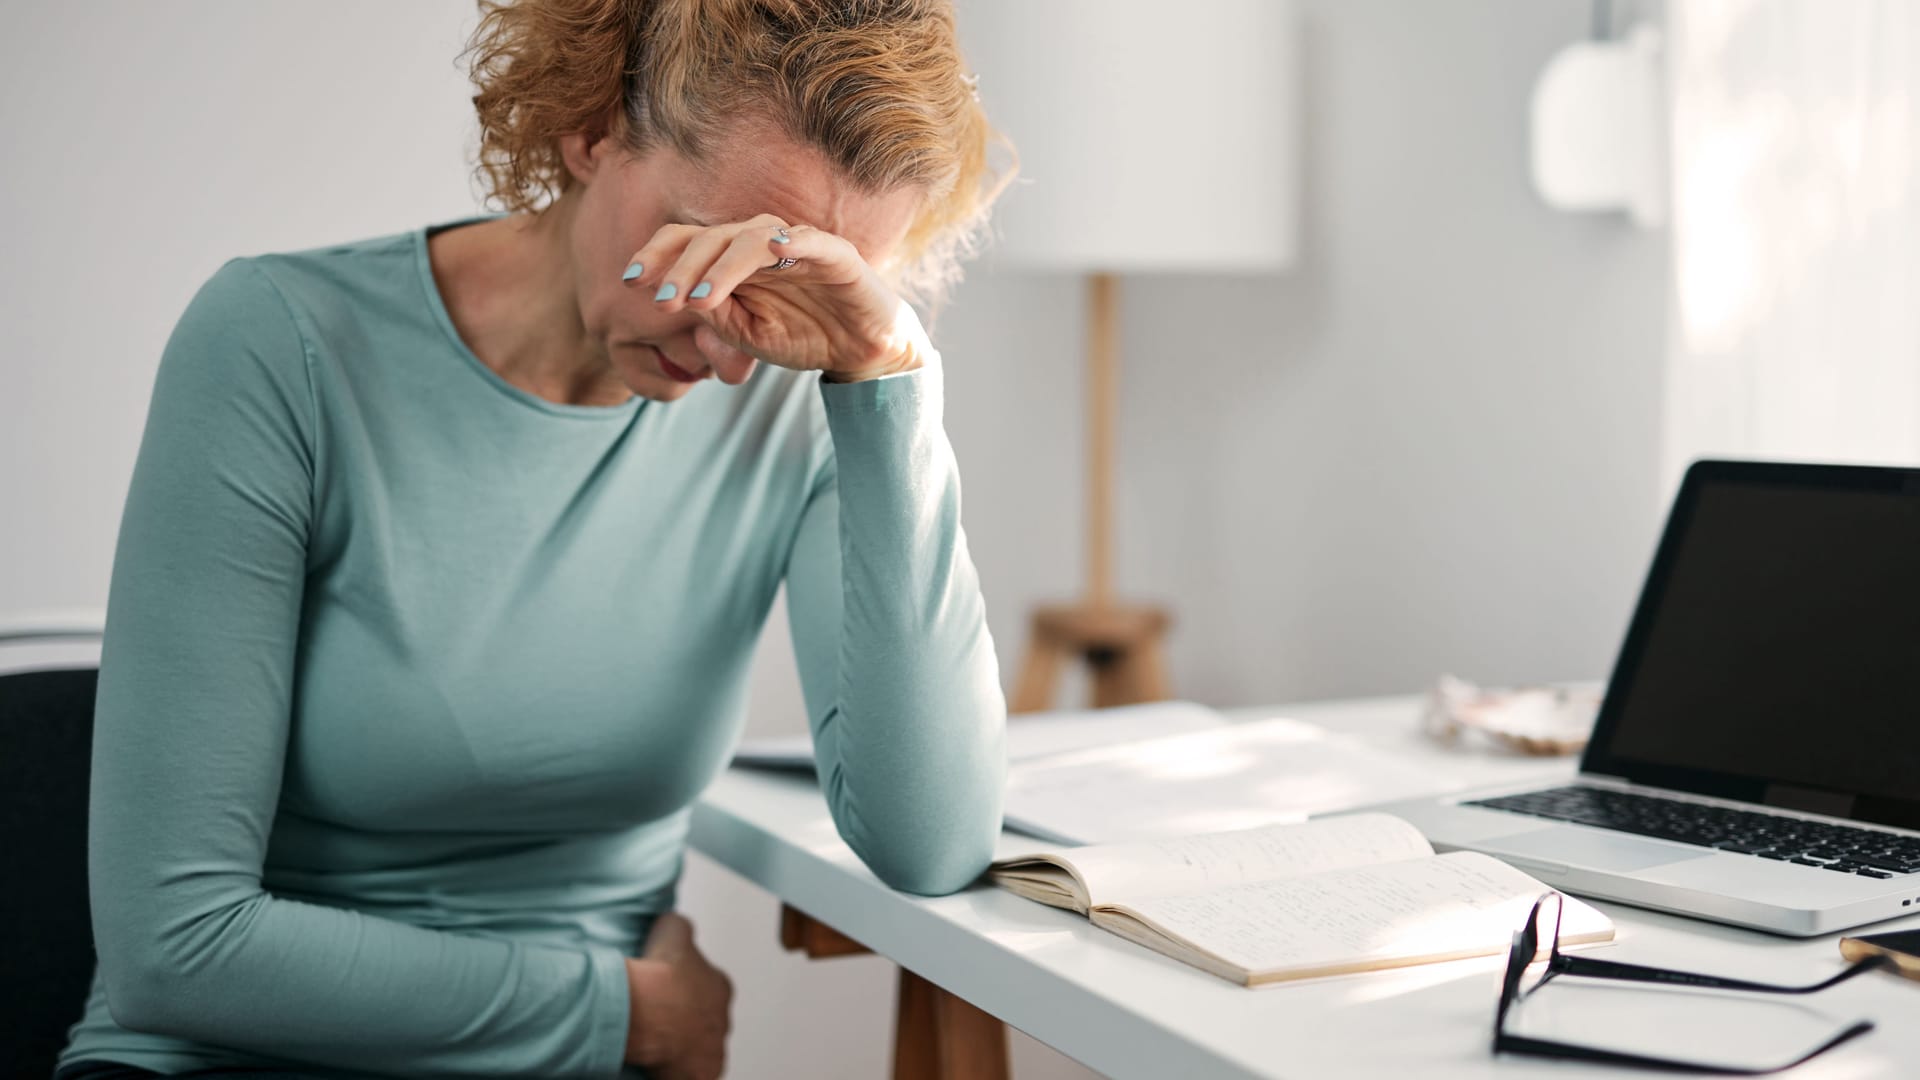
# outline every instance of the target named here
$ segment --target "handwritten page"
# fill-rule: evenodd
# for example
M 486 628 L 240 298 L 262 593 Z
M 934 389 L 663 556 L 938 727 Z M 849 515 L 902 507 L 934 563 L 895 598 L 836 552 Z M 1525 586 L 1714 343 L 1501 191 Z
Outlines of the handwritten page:
M 1187 836 L 1304 820 L 1310 814 L 1328 813 L 1445 790 L 1447 781 L 1398 758 L 1302 722 L 1278 718 L 1016 762 L 1009 772 L 1006 824 L 1027 834 L 1062 843 L 1089 844 Z
M 1433 851 L 1418 831 L 1405 821 L 1385 814 L 1352 814 L 1308 822 L 1140 843 L 1089 846 L 1048 852 L 1057 861 L 1070 864 L 1086 888 L 1090 904 L 1126 902 L 1375 863 L 1430 856 Z
M 1094 922 L 1104 926 L 1131 918 L 1253 974 L 1289 978 L 1367 970 L 1406 963 L 1503 952 L 1544 885 L 1485 854 L 1462 852 L 1437 857 L 1346 869 L 1324 874 L 1130 902 L 1115 912 L 1095 911 Z M 1612 925 L 1596 909 L 1567 897 L 1562 930 L 1562 942 L 1610 938 Z M 1131 938 L 1123 926 L 1109 926 Z

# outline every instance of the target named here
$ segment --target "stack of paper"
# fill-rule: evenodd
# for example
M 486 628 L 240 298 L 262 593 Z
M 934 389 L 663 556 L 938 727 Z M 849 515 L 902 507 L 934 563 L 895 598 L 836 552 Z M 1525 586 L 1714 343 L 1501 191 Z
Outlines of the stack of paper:
M 1175 701 L 1102 709 L 1016 715 L 1008 719 L 1009 778 L 1006 826 L 1056 843 L 1085 844 L 1185 836 L 1302 820 L 1308 816 L 1448 790 L 1443 781 L 1399 758 L 1303 722 L 1279 718 L 1236 724 L 1204 705 Z M 734 763 L 758 767 L 812 769 L 814 759 L 807 735 L 749 741 L 735 754 Z
M 1188 836 L 1301 820 L 1310 816 L 1447 790 L 1444 782 L 1408 762 L 1303 722 L 1276 718 L 1018 761 L 1010 770 L 1006 809 L 1007 826 L 1059 843 L 1085 844 Z
M 1066 710 L 1009 716 L 1007 726 L 1008 758 L 1014 762 L 1063 752 L 1227 726 L 1226 718 L 1212 709 L 1191 702 L 1169 701 L 1093 710 Z M 734 764 L 754 767 L 811 770 L 814 763 L 810 736 L 803 734 L 755 739 L 743 742 L 732 758 Z

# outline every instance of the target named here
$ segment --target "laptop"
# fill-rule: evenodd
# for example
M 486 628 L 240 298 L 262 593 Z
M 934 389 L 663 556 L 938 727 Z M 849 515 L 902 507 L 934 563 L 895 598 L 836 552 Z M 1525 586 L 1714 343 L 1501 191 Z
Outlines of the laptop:
M 1575 780 L 1405 802 L 1383 807 L 1417 825 L 1439 850 L 1469 849 L 1489 853 L 1564 891 L 1794 936 L 1813 936 L 1920 910 L 1920 469 L 1701 460 L 1689 468 L 1668 518 Z

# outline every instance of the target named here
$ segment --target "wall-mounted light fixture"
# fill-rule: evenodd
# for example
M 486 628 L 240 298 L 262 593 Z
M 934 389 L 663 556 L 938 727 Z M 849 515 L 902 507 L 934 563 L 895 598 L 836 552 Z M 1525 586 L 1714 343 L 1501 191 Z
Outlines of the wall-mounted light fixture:
M 1548 63 L 1535 86 L 1530 109 L 1531 180 L 1545 202 L 1555 209 L 1579 212 L 1624 211 L 1637 226 L 1652 228 L 1665 224 L 1667 213 L 1665 96 L 1663 90 L 1663 38 L 1659 30 L 1641 22 L 1616 39 L 1581 41 L 1560 51 Z

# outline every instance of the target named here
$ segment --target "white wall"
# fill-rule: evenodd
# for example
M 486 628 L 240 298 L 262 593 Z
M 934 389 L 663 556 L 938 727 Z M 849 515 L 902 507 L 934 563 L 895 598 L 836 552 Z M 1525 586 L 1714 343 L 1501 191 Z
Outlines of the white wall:
M 1548 54 L 1586 31 L 1587 0 L 1307 0 L 1306 255 L 1299 271 L 1260 280 L 1136 278 L 1126 282 L 1119 561 L 1123 590 L 1176 608 L 1172 671 L 1180 692 L 1218 705 L 1419 689 L 1444 669 L 1487 681 L 1600 675 L 1609 660 L 1656 528 L 1666 249 L 1663 236 L 1545 211 L 1524 185 L 1525 93 Z M 161 342 L 193 289 L 227 256 L 389 232 L 469 213 L 467 87 L 451 61 L 473 16 L 466 2 L 96 2 L 21 6 L 0 41 L 0 197 L 10 214 L 0 293 L 0 610 L 104 603 L 115 527 Z M 1079 576 L 1079 290 L 1071 279 L 1015 277 L 980 268 L 938 327 L 949 370 L 949 429 L 967 479 L 966 520 L 1007 674 L 1016 669 L 1028 605 L 1070 595 Z M 872 957 L 810 964 L 776 952 L 773 901 L 696 857 L 682 894 L 708 948 L 740 986 L 734 1076 L 878 1076 L 884 1072 L 889 969 Z M 790 653 L 776 630 L 755 679 L 756 732 L 799 729 Z M 1024 1078 L 1085 1074 L 1023 1040 L 1015 1051 Z
M 228 257 L 403 230 L 424 220 L 457 217 L 474 207 L 463 160 L 472 131 L 465 81 L 451 62 L 472 19 L 473 4 L 447 0 L 396 5 L 367 0 L 260 4 L 229 0 L 168 4 L 105 0 L 86 4 L 32 4 L 12 6 L 0 45 L 0 203 L 7 207 L 6 254 L 0 261 L 0 477 L 0 609 L 104 603 L 115 531 L 161 346 L 192 292 Z
M 1656 529 L 1667 271 L 1664 236 L 1629 230 L 1618 217 L 1582 218 L 1546 211 L 1525 183 L 1527 91 L 1549 54 L 1586 33 L 1590 4 L 1531 0 L 1323 0 L 1308 7 L 1307 250 L 1301 272 L 1279 280 L 1141 280 L 1128 288 L 1122 577 L 1138 594 L 1179 599 L 1184 624 L 1173 662 L 1185 690 L 1214 702 L 1256 701 L 1420 689 L 1447 669 L 1475 680 L 1594 676 L 1610 663 Z

